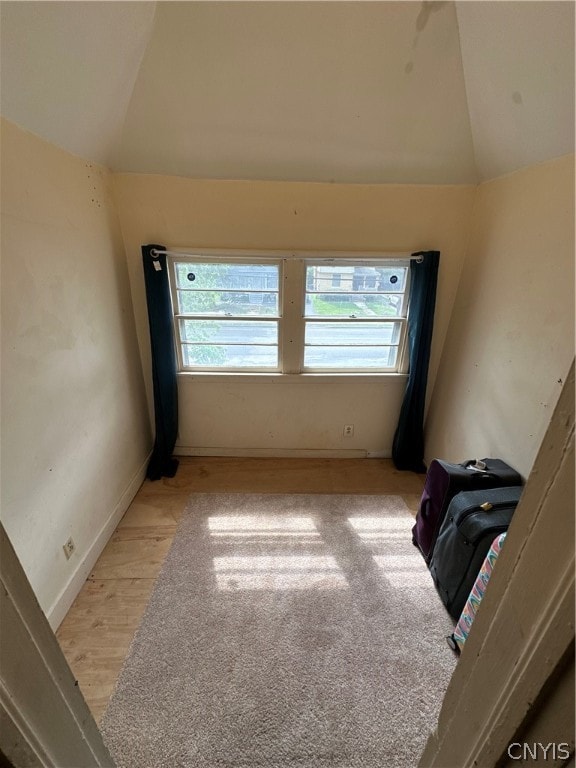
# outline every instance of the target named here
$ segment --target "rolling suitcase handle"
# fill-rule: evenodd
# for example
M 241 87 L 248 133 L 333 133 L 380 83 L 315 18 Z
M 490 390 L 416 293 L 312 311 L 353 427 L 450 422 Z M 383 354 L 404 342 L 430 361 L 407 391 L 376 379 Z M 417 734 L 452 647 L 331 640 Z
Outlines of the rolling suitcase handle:
M 465 461 L 462 465 L 465 469 L 469 469 L 483 473 L 488 473 L 486 462 L 478 459 L 470 459 Z

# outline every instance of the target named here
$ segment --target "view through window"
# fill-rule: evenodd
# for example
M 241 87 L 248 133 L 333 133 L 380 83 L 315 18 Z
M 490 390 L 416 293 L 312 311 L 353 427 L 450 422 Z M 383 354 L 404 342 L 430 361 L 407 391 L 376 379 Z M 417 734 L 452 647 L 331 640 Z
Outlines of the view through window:
M 347 263 L 334 265 L 309 264 L 306 268 L 305 335 L 304 368 L 312 370 L 322 368 L 342 370 L 397 370 L 406 314 L 406 294 L 407 266 L 361 265 Z
M 174 257 L 169 261 L 176 341 L 181 371 L 233 371 L 306 373 L 321 372 L 397 372 L 402 370 L 408 302 L 409 260 L 325 259 L 272 259 L 206 255 Z

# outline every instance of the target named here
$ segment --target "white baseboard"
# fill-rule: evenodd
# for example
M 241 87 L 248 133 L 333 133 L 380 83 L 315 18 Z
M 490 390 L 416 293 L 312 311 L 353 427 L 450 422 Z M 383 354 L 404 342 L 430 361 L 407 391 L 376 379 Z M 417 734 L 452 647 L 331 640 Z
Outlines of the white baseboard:
M 252 449 L 234 448 L 178 446 L 174 449 L 174 455 L 182 456 L 215 457 L 264 458 L 352 458 L 366 458 L 367 452 L 363 449 L 286 449 L 272 448 Z
M 46 613 L 50 625 L 54 632 L 58 628 L 84 584 L 89 574 L 110 538 L 115 529 L 125 513 L 144 480 L 146 475 L 146 469 L 151 455 L 151 451 L 143 463 L 131 479 L 105 524 L 95 538 L 93 543 L 78 564 L 70 579 Z

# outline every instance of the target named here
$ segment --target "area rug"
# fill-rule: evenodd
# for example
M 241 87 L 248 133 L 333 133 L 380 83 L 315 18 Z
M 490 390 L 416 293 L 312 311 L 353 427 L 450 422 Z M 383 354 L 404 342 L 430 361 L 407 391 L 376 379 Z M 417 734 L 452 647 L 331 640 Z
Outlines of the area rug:
M 454 628 L 438 598 L 426 566 L 410 540 L 413 519 L 399 496 L 194 494 L 190 500 L 100 727 L 117 768 L 414 768 L 435 722 L 455 661 L 444 639 Z

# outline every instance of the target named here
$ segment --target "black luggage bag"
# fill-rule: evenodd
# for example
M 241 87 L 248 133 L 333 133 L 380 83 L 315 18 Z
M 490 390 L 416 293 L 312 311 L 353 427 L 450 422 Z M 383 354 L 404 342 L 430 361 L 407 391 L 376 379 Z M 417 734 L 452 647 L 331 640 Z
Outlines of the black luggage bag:
M 459 493 L 452 499 L 434 549 L 429 568 L 438 592 L 444 604 L 453 618 L 458 620 L 492 542 L 497 535 L 507 530 L 523 489 L 518 486 Z
M 425 484 L 415 525 L 412 530 L 413 543 L 419 548 L 426 562 L 430 562 L 439 532 L 450 501 L 458 492 L 487 488 L 522 485 L 522 477 L 512 468 L 501 459 L 485 458 L 481 460 L 474 459 L 458 464 L 435 459 L 431 461 L 426 477 Z

